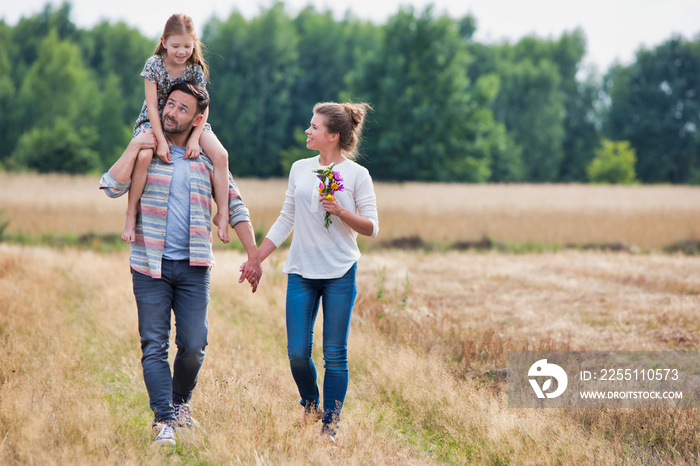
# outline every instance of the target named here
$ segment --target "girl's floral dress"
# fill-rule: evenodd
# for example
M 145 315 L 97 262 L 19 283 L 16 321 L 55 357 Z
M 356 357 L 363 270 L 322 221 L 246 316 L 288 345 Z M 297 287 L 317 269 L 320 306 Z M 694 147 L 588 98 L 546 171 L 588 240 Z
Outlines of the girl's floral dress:
M 171 79 L 163 56 L 159 55 L 152 55 L 146 62 L 140 75 L 156 84 L 157 88 L 158 102 L 158 111 L 161 116 L 171 87 L 175 84 L 183 81 L 187 81 L 206 87 L 206 80 L 201 66 L 193 64 L 188 64 L 182 76 L 175 79 Z M 143 106 L 135 124 L 132 137 L 134 137 L 141 131 L 152 127 L 149 118 L 147 105 L 144 99 Z M 211 126 L 207 123 L 204 130 L 211 131 Z

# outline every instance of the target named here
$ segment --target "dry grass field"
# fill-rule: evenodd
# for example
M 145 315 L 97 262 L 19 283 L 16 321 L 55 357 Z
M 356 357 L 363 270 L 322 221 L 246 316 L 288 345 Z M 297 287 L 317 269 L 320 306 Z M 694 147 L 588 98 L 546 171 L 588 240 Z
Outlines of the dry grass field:
M 127 251 L 99 252 L 92 250 L 0 243 L 0 464 L 696 464 L 700 458 L 700 414 L 697 410 L 623 409 L 509 409 L 505 382 L 486 375 L 505 366 L 509 350 L 700 350 L 700 257 L 677 254 L 563 250 L 559 252 L 511 254 L 446 251 L 412 251 L 372 248 L 360 259 L 357 302 L 350 337 L 350 385 L 340 433 L 334 446 L 321 441 L 317 426 L 304 426 L 287 362 L 284 323 L 285 278 L 281 271 L 287 251 L 281 249 L 266 262 L 262 286 L 255 295 L 236 281 L 241 252 L 219 248 L 213 276 L 208 353 L 192 403 L 200 427 L 178 432 L 178 446 L 154 449 L 149 424 L 151 417 L 141 375 L 135 304 L 131 289 Z M 513 242 L 542 241 L 580 244 L 619 241 L 651 249 L 698 235 L 699 188 L 655 187 L 377 185 L 383 236 L 377 240 L 416 235 L 427 241 L 473 239 L 485 234 Z M 0 174 L 0 205 L 11 222 L 7 230 L 36 235 L 48 232 L 120 233 L 124 206 L 97 191 L 95 178 Z M 283 182 L 244 180 L 239 182 L 255 218 L 270 226 L 286 189 Z
M 582 245 L 620 242 L 644 248 L 658 248 L 686 239 L 700 239 L 700 187 L 674 186 L 510 185 L 482 185 L 395 183 L 376 183 L 376 190 L 381 222 L 379 241 L 416 236 L 428 241 L 448 242 L 477 240 L 486 236 L 502 241 L 517 243 L 538 242 Z M 109 201 L 97 188 L 98 178 L 87 176 L 12 174 L 0 173 L 0 205 L 10 222 L 7 231 L 40 234 L 59 232 L 82 233 L 121 233 L 127 197 Z M 279 213 L 286 189 L 286 180 L 261 180 L 243 179 L 237 180 L 245 201 L 249 207 L 256 230 L 267 231 Z

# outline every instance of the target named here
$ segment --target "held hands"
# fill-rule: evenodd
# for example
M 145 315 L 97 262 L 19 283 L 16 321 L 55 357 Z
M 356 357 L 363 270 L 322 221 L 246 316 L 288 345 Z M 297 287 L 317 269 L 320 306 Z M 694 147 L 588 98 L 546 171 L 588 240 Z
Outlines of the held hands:
M 256 291 L 263 272 L 260 259 L 257 253 L 253 256 L 249 255 L 248 260 L 241 265 L 239 269 L 241 272 L 239 279 L 239 284 L 246 280 L 250 283 L 253 293 L 257 292 Z

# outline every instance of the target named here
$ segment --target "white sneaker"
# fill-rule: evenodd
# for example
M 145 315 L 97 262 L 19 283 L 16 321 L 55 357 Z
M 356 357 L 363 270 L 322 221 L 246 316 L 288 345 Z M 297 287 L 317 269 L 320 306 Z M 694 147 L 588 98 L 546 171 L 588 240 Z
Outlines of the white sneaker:
M 321 430 L 321 434 L 325 439 L 331 443 L 336 443 L 337 426 L 333 424 L 329 423 L 324 423 Z
M 198 425 L 197 421 L 192 418 L 192 410 L 189 404 L 185 403 L 182 404 L 174 403 L 176 427 L 191 427 L 194 425 Z
M 175 436 L 175 430 L 173 426 L 167 423 L 154 423 L 153 430 L 158 432 L 156 438 L 153 443 L 160 445 L 176 445 Z

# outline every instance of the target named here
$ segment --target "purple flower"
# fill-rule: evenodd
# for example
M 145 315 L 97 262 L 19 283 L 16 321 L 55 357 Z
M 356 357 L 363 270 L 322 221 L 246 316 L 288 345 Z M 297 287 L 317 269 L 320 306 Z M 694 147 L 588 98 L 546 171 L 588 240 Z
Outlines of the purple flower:
M 335 171 L 333 171 L 332 174 L 334 178 L 337 182 L 341 182 L 344 180 L 341 177 L 339 172 Z

